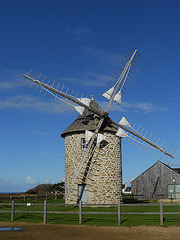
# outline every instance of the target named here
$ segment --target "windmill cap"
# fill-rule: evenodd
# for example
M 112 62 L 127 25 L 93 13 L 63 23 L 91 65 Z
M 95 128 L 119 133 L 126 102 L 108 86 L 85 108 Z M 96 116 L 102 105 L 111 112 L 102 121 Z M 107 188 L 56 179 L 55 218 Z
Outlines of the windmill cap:
M 99 124 L 99 119 L 97 115 L 86 109 L 85 109 L 82 115 L 79 115 L 76 119 L 61 135 L 63 138 L 67 135 L 74 133 L 83 133 L 86 131 L 84 130 L 94 131 L 97 127 L 98 122 Z M 111 123 L 105 121 L 101 129 L 104 131 L 116 133 L 117 131 L 117 127 Z M 91 99 L 90 106 L 91 108 L 95 110 L 104 112 L 103 111 L 102 109 L 95 100 Z

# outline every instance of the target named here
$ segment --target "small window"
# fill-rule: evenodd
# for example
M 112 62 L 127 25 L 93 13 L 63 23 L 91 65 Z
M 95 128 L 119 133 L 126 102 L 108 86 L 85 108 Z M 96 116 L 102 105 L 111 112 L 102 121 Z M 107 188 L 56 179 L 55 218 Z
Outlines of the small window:
M 87 144 L 85 138 L 81 138 L 81 149 L 84 150 L 82 149 L 87 149 L 88 147 L 88 142 Z

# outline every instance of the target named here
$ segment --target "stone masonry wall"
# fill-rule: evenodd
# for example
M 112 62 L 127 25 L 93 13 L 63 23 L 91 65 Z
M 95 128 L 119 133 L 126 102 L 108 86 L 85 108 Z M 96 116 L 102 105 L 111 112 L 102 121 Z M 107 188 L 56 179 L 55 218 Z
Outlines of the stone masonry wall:
M 120 139 L 114 135 L 110 133 L 104 132 L 106 133 L 101 132 L 106 136 L 105 140 L 107 141 L 102 148 L 97 147 L 90 166 L 87 177 L 86 181 L 87 195 L 87 204 L 117 204 L 121 200 L 122 196 L 121 192 L 122 180 L 122 164 L 120 160 L 121 158 Z M 65 187 L 66 187 L 65 191 L 67 192 L 72 182 L 73 177 L 76 171 L 81 160 L 82 156 L 86 150 L 81 150 L 81 138 L 85 138 L 84 134 L 70 134 L 65 136 Z M 82 170 L 78 178 L 73 186 L 71 187 L 70 192 L 65 198 L 65 203 L 77 203 L 78 193 L 78 184 L 82 184 L 81 180 L 83 175 L 84 170 Z M 85 169 L 86 165 L 84 163 L 83 169 Z

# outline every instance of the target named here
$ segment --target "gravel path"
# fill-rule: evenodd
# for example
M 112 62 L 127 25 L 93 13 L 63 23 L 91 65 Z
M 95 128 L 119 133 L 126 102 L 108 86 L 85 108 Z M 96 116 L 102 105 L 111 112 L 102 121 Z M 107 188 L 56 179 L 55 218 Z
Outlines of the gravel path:
M 127 227 L 104 227 L 88 226 L 80 225 L 82 226 L 67 225 L 43 224 L 21 223 L 0 223 L 0 227 L 10 227 L 23 228 L 23 231 L 0 231 L 0 240 L 61 240 L 120 240 L 135 240 L 139 239 L 144 240 L 172 240 L 180 239 L 180 227 L 159 227 L 149 226 Z

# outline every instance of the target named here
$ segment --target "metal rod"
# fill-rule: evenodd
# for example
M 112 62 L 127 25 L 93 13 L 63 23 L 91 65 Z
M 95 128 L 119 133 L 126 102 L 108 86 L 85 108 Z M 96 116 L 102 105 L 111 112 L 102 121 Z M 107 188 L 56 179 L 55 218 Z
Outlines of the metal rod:
M 140 148 L 140 150 L 141 150 L 144 144 L 144 142 L 143 142 Z M 148 128 L 147 131 L 145 133 L 144 137 L 145 137 L 148 131 Z
M 176 148 L 172 154 L 173 155 L 176 151 L 178 148 L 177 146 Z M 169 165 L 172 160 L 172 157 L 168 164 Z
M 33 79 L 30 77 L 24 74 L 22 75 L 27 78 L 28 78 L 34 82 L 56 93 L 57 93 L 63 97 L 67 98 L 67 99 L 72 101 L 73 102 L 74 102 L 79 105 L 81 105 L 81 106 L 86 108 L 90 111 L 93 112 L 99 116 L 107 116 L 107 113 L 105 113 L 102 111 L 97 110 L 93 109 L 89 106 L 88 106 L 81 102 L 75 99 L 70 97 L 66 94 L 58 90 L 53 88 L 47 84 L 43 83 L 40 82 L 40 81 Z
M 144 130 L 144 127 L 140 133 L 140 136 Z M 137 142 L 137 144 L 136 147 L 138 144 Z M 145 136 L 144 135 L 144 137 L 145 137 Z
M 62 99 L 62 95 L 58 103 L 59 104 Z M 62 92 L 64 88 L 64 86 L 63 84 L 61 91 Z
M 25 82 L 24 86 L 28 83 L 29 79 Z M 34 79 L 36 73 L 36 71 L 33 76 Z M 30 73 L 32 70 L 28 73 L 30 74 Z
M 34 82 L 33 81 L 29 88 L 31 88 Z M 38 78 L 38 80 L 39 80 L 42 74 L 40 74 Z
M 43 83 L 45 81 L 46 77 L 47 76 L 45 76 L 42 82 Z M 43 88 L 44 87 L 42 87 L 39 93 L 41 93 Z
M 121 68 L 123 71 L 123 67 L 117 64 L 117 66 Z M 120 71 L 117 67 L 115 68 L 119 71 Z
M 54 81 L 51 87 L 53 87 L 55 83 L 55 81 Z M 51 98 L 51 94 L 50 93 L 49 100 Z
M 119 78 L 120 76 L 118 73 L 114 72 Z
M 139 129 L 141 125 L 139 125 L 139 127 L 137 128 L 138 129 L 134 131 L 137 132 L 138 132 Z M 133 144 L 135 140 L 135 137 L 134 140 L 131 144 Z
M 112 81 L 115 85 L 116 81 L 115 83 L 111 78 L 110 81 Z
M 155 150 L 152 154 L 151 156 L 153 156 L 155 152 L 157 149 L 155 149 Z M 157 146 L 158 141 L 159 143 L 160 137 L 156 143 Z
M 60 84 L 60 82 L 59 82 L 56 88 L 57 91 Z M 56 99 L 58 94 L 57 93 L 54 99 L 54 103 Z
M 141 136 L 128 128 L 116 122 L 111 119 L 110 118 L 110 122 L 116 124 L 114 125 L 118 126 L 124 130 L 139 138 L 153 147 L 157 148 L 158 150 L 164 153 L 164 154 L 169 156 L 170 157 L 174 158 L 174 156 L 173 156 L 167 152 L 159 146 L 154 143 L 146 138 L 142 136 Z
M 133 135 L 131 135 L 128 140 L 127 142 L 129 142 L 129 141 L 132 137 L 131 136 Z M 132 128 L 133 130 L 134 128 L 136 124 L 137 123 L 135 123 Z
M 72 95 L 74 91 L 73 89 L 70 96 L 71 98 L 72 96 Z M 68 109 L 70 105 L 68 105 L 67 108 Z
M 164 139 L 160 146 L 161 148 L 163 144 L 165 140 Z M 160 151 L 156 157 L 156 159 L 159 155 L 160 153 Z
M 136 54 L 137 50 L 135 50 L 131 58 L 127 64 L 126 65 L 123 71 L 122 72 L 122 73 L 119 79 L 119 82 L 118 82 L 114 91 L 113 94 L 112 94 L 108 104 L 105 110 L 105 112 L 108 112 L 110 106 L 114 98 L 117 91 L 127 72 L 128 70 L 128 73 L 131 66 L 131 63 L 133 59 L 135 54 Z

